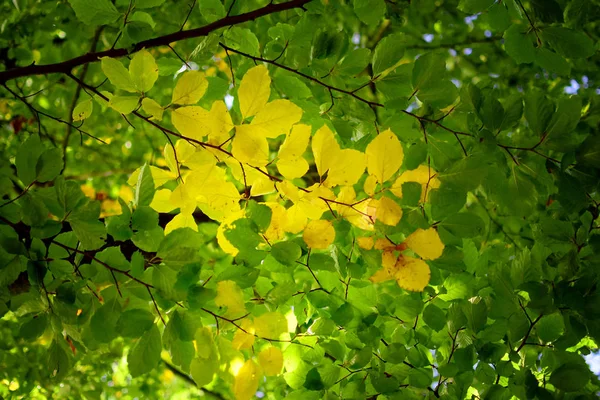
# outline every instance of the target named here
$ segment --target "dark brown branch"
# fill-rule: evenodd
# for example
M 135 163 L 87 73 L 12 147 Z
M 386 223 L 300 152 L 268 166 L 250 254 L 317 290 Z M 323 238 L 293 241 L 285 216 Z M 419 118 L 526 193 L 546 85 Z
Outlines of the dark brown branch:
M 276 4 L 270 3 L 264 7 L 242 14 L 234 16 L 227 16 L 210 24 L 194 29 L 182 31 L 178 31 L 173 33 L 139 42 L 130 48 L 111 49 L 98 52 L 90 52 L 78 57 L 58 63 L 42 65 L 32 65 L 25 67 L 0 72 L 0 82 L 3 83 L 21 77 L 37 75 L 43 75 L 55 73 L 70 73 L 75 67 L 98 61 L 101 57 L 108 57 L 115 58 L 122 57 L 140 50 L 167 45 L 171 43 L 193 38 L 205 36 L 214 31 L 225 27 L 244 23 L 267 15 L 297 8 L 301 8 L 312 0 L 291 0 L 286 2 Z

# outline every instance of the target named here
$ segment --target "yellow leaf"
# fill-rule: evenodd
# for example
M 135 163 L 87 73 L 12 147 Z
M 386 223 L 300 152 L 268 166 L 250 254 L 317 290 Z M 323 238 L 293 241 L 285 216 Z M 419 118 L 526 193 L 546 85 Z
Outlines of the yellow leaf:
M 267 138 L 275 138 L 282 134 L 288 134 L 292 126 L 300 120 L 302 116 L 302 109 L 290 101 L 283 99 L 278 99 L 266 104 L 256 115 L 250 124 L 261 134 Z
M 403 149 L 401 143 L 393 132 L 388 129 L 377 136 L 367 147 L 366 152 L 368 173 L 377 178 L 378 182 L 383 183 L 393 176 L 398 170 L 402 164 L 403 158 Z
M 160 104 L 154 100 L 149 98 L 144 98 L 142 101 L 142 106 L 143 110 L 147 113 L 151 120 L 157 120 L 161 122 L 164 110 Z
M 252 321 L 248 319 L 243 319 L 240 325 L 243 329 L 238 329 L 234 335 L 232 342 L 233 349 L 240 350 L 250 349 L 254 345 L 255 339 L 254 335 L 255 331 Z
M 242 290 L 239 287 L 234 281 L 224 280 L 217 283 L 217 294 L 215 300 L 215 304 L 219 307 L 226 307 L 227 311 L 225 315 L 231 318 L 236 318 L 244 315 L 246 312 Z
M 238 372 L 235 378 L 233 391 L 236 399 L 239 400 L 249 400 L 254 397 L 258 389 L 260 376 L 258 366 L 251 360 L 247 360 Z
M 263 204 L 267 205 L 271 209 L 272 213 L 271 220 L 269 226 L 264 234 L 265 237 L 271 242 L 278 240 L 283 239 L 285 235 L 284 225 L 287 219 L 286 209 L 280 204 L 275 202 L 268 202 Z
M 228 216 L 240 210 L 239 204 L 240 195 L 237 189 L 233 183 L 227 180 L 226 171 L 222 168 L 213 164 L 206 164 L 199 168 L 192 170 L 185 180 L 185 184 L 189 191 L 195 199 L 199 208 L 208 216 L 212 219 L 219 221 Z
M 311 145 L 316 167 L 320 177 L 323 177 L 328 172 L 333 164 L 333 159 L 332 154 L 336 154 L 339 149 L 339 145 L 335 139 L 333 133 L 326 124 L 317 131 L 312 140 L 312 144 Z
M 294 159 L 302 157 L 303 154 L 307 148 L 311 133 L 311 127 L 304 124 L 298 124 L 293 126 L 291 131 L 279 149 L 278 158 L 281 159 Z
M 279 374 L 283 366 L 283 355 L 280 349 L 276 347 L 271 346 L 263 350 L 259 354 L 259 364 L 263 371 L 266 376 L 275 376 Z
M 181 107 L 172 111 L 172 123 L 175 127 L 183 136 L 197 140 L 201 140 L 207 135 L 211 133 L 209 122 L 211 118 L 210 112 L 199 106 L 190 106 L 186 107 Z
M 437 231 L 433 228 L 424 229 L 418 229 L 406 238 L 404 242 L 408 247 L 422 258 L 428 260 L 438 259 L 442 254 L 445 247 L 440 238 Z
M 366 250 L 370 250 L 372 249 L 374 245 L 374 241 L 372 237 L 358 237 L 357 239 L 357 243 L 359 247 Z
M 382 250 L 388 250 L 396 247 L 389 239 L 385 238 L 378 238 L 375 243 L 375 249 Z
M 250 125 L 242 125 L 236 127 L 236 133 L 232 145 L 232 152 L 234 157 L 239 161 L 257 167 L 263 167 L 269 162 L 269 146 L 266 137 L 259 132 L 258 132 Z
M 191 185 L 187 184 L 179 184 L 172 192 L 169 201 L 175 208 L 180 208 L 180 213 L 188 214 L 192 214 L 196 207 L 196 203 L 195 199 L 193 195 L 189 190 Z
M 171 211 L 176 208 L 171 202 L 170 199 L 172 192 L 167 189 L 162 189 L 155 192 L 153 199 L 150 205 L 151 208 L 160 213 L 167 213 Z
M 309 141 L 311 132 L 311 127 L 303 124 L 294 125 L 294 126 L 279 150 L 277 166 L 278 170 L 285 178 L 290 180 L 301 177 L 308 171 L 309 167 L 308 163 L 302 156 L 305 151 Z
M 208 82 L 202 72 L 198 71 L 186 71 L 179 79 L 173 91 L 171 103 L 181 105 L 192 104 L 196 104 L 204 94 L 208 86 Z
M 273 339 L 278 339 L 282 334 L 287 332 L 287 327 L 288 325 L 287 320 L 284 315 L 278 312 L 267 312 L 254 319 L 254 324 L 255 330 L 257 335 L 262 338 Z
M 271 80 L 266 66 L 262 65 L 259 65 L 248 70 L 242 80 L 238 89 L 238 96 L 242 118 L 245 119 L 256 114 L 267 104 L 270 94 L 270 88 Z
M 209 118 L 206 122 L 210 129 L 210 132 L 208 142 L 215 145 L 220 145 L 226 141 L 229 137 L 229 133 L 233 128 L 234 126 L 226 105 L 223 101 L 215 101 L 212 105 L 211 109 L 209 113 Z M 219 156 L 223 155 L 217 150 L 209 149 Z
M 354 185 L 361 177 L 364 171 L 366 165 L 365 160 L 365 154 L 356 150 L 350 149 L 345 149 L 343 150 L 332 151 L 332 162 L 329 168 L 328 176 L 326 180 L 326 184 L 331 187 L 339 185 Z
M 303 238 L 308 247 L 312 249 L 325 249 L 332 244 L 335 238 L 335 230 L 331 222 L 326 220 L 314 220 L 309 222 L 304 231 Z
M 382 223 L 388 225 L 392 226 L 396 226 L 400 220 L 402 216 L 402 210 L 400 206 L 393 200 L 385 196 L 378 200 L 379 202 L 376 213 L 376 219 Z
M 439 188 L 440 182 L 435 175 L 437 175 L 436 171 L 425 165 L 421 165 L 414 170 L 405 171 L 395 181 L 391 188 L 392 193 L 400 198 L 403 196 L 402 189 L 402 185 L 406 182 L 415 182 L 420 184 L 422 188 L 421 193 L 420 202 L 425 202 L 431 190 Z
M 377 183 L 377 177 L 376 179 L 374 175 L 369 175 L 365 180 L 363 187 L 363 189 L 367 195 L 372 196 L 375 194 L 375 191 Z
M 393 250 L 387 250 L 382 253 L 382 266 L 370 279 L 372 282 L 377 283 L 390 280 L 395 279 L 395 276 L 398 271 L 398 265 L 397 263 L 398 257 L 395 255 Z
M 423 260 L 409 257 L 399 257 L 397 262 L 398 270 L 396 273 L 395 277 L 399 286 L 405 290 L 421 292 L 428 285 L 430 278 L 430 269 L 427 263 Z
M 198 230 L 198 226 L 194 219 L 194 217 L 190 214 L 178 213 L 165 227 L 165 235 L 167 235 L 171 232 L 176 229 L 183 228 L 190 228 L 197 232 Z
M 288 232 L 293 234 L 297 234 L 302 231 L 305 227 L 307 223 L 307 218 L 298 205 L 293 205 L 286 210 L 286 216 L 285 220 L 282 225 L 285 232 Z
M 255 197 L 260 196 L 272 193 L 276 191 L 275 187 L 274 182 L 267 177 L 261 174 L 261 176 L 253 182 L 250 192 L 250 196 Z
M 217 233 L 216 237 L 219 245 L 224 252 L 233 256 L 235 256 L 238 254 L 239 250 L 230 243 L 225 236 L 224 232 L 233 226 L 233 223 L 237 220 L 244 217 L 245 214 L 243 210 L 239 210 L 239 211 L 228 216 L 222 220 L 217 229 Z
M 309 164 L 304 158 L 300 157 L 295 159 L 280 159 L 277 163 L 277 168 L 280 174 L 286 178 L 292 180 L 304 176 L 309 169 Z
M 153 86 L 158 77 L 158 67 L 154 58 L 147 50 L 143 49 L 136 53 L 133 57 L 129 67 L 129 72 L 134 85 L 139 92 L 148 92 Z

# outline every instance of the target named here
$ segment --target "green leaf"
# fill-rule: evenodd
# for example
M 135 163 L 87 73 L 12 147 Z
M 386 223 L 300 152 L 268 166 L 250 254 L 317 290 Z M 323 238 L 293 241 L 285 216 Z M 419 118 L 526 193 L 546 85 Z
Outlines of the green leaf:
M 468 14 L 473 14 L 478 13 L 484 11 L 490 7 L 495 1 L 493 0 L 460 0 L 458 7 L 458 9 Z
M 62 153 L 60 149 L 56 148 L 45 150 L 37 161 L 36 168 L 36 181 L 42 183 L 50 181 L 57 177 L 63 168 L 64 164 L 63 165 Z
M 156 325 L 153 325 L 135 344 L 129 351 L 127 358 L 127 362 L 130 374 L 134 377 L 136 377 L 151 371 L 157 366 L 161 358 L 160 354 L 162 349 L 160 333 Z
M 354 50 L 345 56 L 338 64 L 335 70 L 338 74 L 343 75 L 352 76 L 356 75 L 365 70 L 369 63 L 371 59 L 371 50 L 364 48 L 360 48 Z
M 423 319 L 427 325 L 436 331 L 442 330 L 446 325 L 446 316 L 444 312 L 438 307 L 433 304 L 430 304 L 424 309 L 423 314 Z
M 373 54 L 372 67 L 373 65 L 373 75 L 376 76 L 393 67 L 399 63 L 404 54 L 405 48 L 405 37 L 401 34 L 393 34 L 395 35 L 390 35 L 382 39 L 377 45 Z
M 552 51 L 545 48 L 537 48 L 535 55 L 535 61 L 540 67 L 563 76 L 569 76 L 571 71 L 571 66 L 569 62 L 563 57 Z
M 126 337 L 136 338 L 140 337 L 154 325 L 154 316 L 148 311 L 141 309 L 130 309 L 121 314 L 117 322 L 116 330 L 121 336 Z
M 93 102 L 91 98 L 86 100 L 79 102 L 73 110 L 72 115 L 73 122 L 81 121 L 86 119 L 92 114 L 93 108 Z
M 123 65 L 120 61 L 107 57 L 102 57 L 101 60 L 101 66 L 102 70 L 111 83 L 117 88 L 130 92 L 135 92 L 137 91 L 133 80 L 129 72 Z
M 68 0 L 74 10 L 78 19 L 87 25 L 95 26 L 109 24 L 115 21 L 120 15 L 120 14 L 111 2 L 110 0 Z
M 364 23 L 368 25 L 374 25 L 378 23 L 385 15 L 386 7 L 384 0 L 354 0 L 353 3 L 354 10 L 359 19 Z
M 136 0 L 135 4 L 136 8 L 149 8 L 156 7 L 163 4 L 166 0 Z
M 325 386 L 322 381 L 320 374 L 317 368 L 313 368 L 307 372 L 305 381 L 303 386 L 307 389 L 316 391 L 323 390 Z
M 443 221 L 440 225 L 457 237 L 466 238 L 472 238 L 483 234 L 485 227 L 483 220 L 478 216 L 469 212 L 462 212 L 450 216 Z
M 135 189 L 134 205 L 137 207 L 140 206 L 149 206 L 154 196 L 155 189 L 154 182 L 152 177 L 151 172 L 146 163 L 140 169 Z
M 543 29 L 542 32 L 542 38 L 549 43 L 557 53 L 567 58 L 584 58 L 591 57 L 595 52 L 594 41 L 582 32 L 562 27 L 551 26 Z
M 579 147 L 577 151 L 577 162 L 600 169 L 600 135 L 590 135 Z
M 235 26 L 225 31 L 224 36 L 227 41 L 227 45 L 234 49 L 238 50 L 251 55 L 259 55 L 259 42 L 255 34 L 251 30 Z
M 60 381 L 66 376 L 69 371 L 71 367 L 71 359 L 69 355 L 62 345 L 55 340 L 54 340 L 50 346 L 48 350 L 48 361 L 45 367 L 49 370 L 50 374 L 56 381 Z
M 206 359 L 197 357 L 192 360 L 190 367 L 190 372 L 196 384 L 200 387 L 207 385 L 213 380 L 214 375 L 218 372 L 219 364 L 218 359 L 214 358 L 210 358 Z
M 581 117 L 581 113 L 582 105 L 581 98 L 577 96 L 568 98 L 561 98 L 558 103 L 557 108 L 551 120 L 546 129 L 546 145 L 550 148 L 564 152 L 578 143 L 574 143 L 575 139 L 573 133 Z
M 67 220 L 80 241 L 81 241 L 82 249 L 87 250 L 97 249 L 103 245 L 106 239 L 106 230 L 104 225 L 98 219 L 100 212 L 100 202 L 88 202 L 85 206 L 81 207 L 70 214 Z
M 109 102 L 109 106 L 114 109 L 118 112 L 125 115 L 129 114 L 135 110 L 138 106 L 140 98 L 136 96 L 112 96 Z
M 567 363 L 553 371 L 550 377 L 550 383 L 560 390 L 567 392 L 574 392 L 583 388 L 590 380 L 590 372 L 587 366 L 582 363 Z
M 250 218 L 256 225 L 260 231 L 265 231 L 269 226 L 271 222 L 272 212 L 271 208 L 266 205 L 257 203 L 251 199 L 248 206 L 248 215 Z
M 412 82 L 414 90 L 419 90 L 423 87 L 440 81 L 446 74 L 445 61 L 444 57 L 440 53 L 429 52 L 418 58 L 415 62 L 412 74 Z
M 504 34 L 504 44 L 506 52 L 519 64 L 528 63 L 532 63 L 535 59 L 535 50 L 532 35 L 528 33 L 527 27 L 515 24 L 508 28 Z
M 44 151 L 44 149 L 40 141 L 39 135 L 31 135 L 18 149 L 16 156 L 15 164 L 17 168 L 17 175 L 24 185 L 29 185 L 36 180 L 38 173 L 37 169 L 36 169 L 39 158 Z
M 564 333 L 565 327 L 563 316 L 558 312 L 552 314 L 546 315 L 541 318 L 535 326 L 537 334 L 542 341 L 547 342 L 553 342 L 559 338 Z
M 299 259 L 301 255 L 301 248 L 296 243 L 287 241 L 283 242 L 275 243 L 271 248 L 271 255 L 278 261 L 283 264 L 291 266 L 295 265 L 295 261 Z
M 223 18 L 226 14 L 225 9 L 221 1 L 222 0 L 207 0 L 199 2 L 200 12 L 205 20 L 209 23 L 211 23 L 219 19 Z
M 525 104 L 524 113 L 529 126 L 535 135 L 540 135 L 545 132 L 548 125 L 553 116 L 554 110 L 554 106 L 552 103 L 541 91 L 535 90 L 528 92 L 525 96 Z
M 38 316 L 34 316 L 30 319 L 21 325 L 19 332 L 19 336 L 27 340 L 32 341 L 36 339 L 42 335 L 48 325 L 48 318 L 46 314 L 43 314 Z
M 113 340 L 117 336 L 116 325 L 122 310 L 120 303 L 115 299 L 108 301 L 95 312 L 90 321 L 90 329 L 95 339 L 103 343 L 107 343 Z

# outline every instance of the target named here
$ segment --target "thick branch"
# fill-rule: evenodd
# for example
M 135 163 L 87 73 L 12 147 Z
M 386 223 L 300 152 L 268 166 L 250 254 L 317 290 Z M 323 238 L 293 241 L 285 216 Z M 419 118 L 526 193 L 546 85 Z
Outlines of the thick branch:
M 275 4 L 270 3 L 266 6 L 250 12 L 234 16 L 228 16 L 205 26 L 198 28 L 184 31 L 180 31 L 143 41 L 136 44 L 131 48 L 125 48 L 113 49 L 97 52 L 89 52 L 81 56 L 55 64 L 35 65 L 0 72 L 0 83 L 22 77 L 36 75 L 42 75 L 54 73 L 69 73 L 75 67 L 98 61 L 102 57 L 108 57 L 115 58 L 122 57 L 145 48 L 165 46 L 171 43 L 193 38 L 205 36 L 214 31 L 225 27 L 235 25 L 254 20 L 260 17 L 275 13 L 297 8 L 301 8 L 312 0 L 291 0 L 283 3 Z

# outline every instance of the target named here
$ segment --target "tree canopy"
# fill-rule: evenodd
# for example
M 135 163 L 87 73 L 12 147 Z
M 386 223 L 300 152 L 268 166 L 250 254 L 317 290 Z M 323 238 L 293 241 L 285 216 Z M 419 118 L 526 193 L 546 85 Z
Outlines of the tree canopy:
M 0 398 L 118 399 L 163 398 L 276 399 L 593 399 L 600 385 L 583 357 L 598 349 L 600 338 L 600 71 L 599 66 L 600 0 L 13 0 L 0 3 L 0 291 Z

